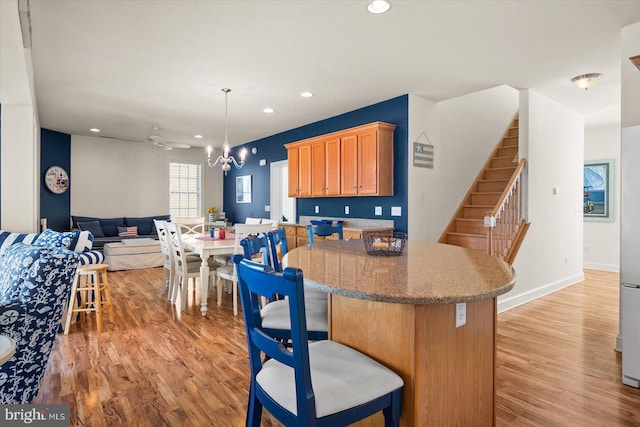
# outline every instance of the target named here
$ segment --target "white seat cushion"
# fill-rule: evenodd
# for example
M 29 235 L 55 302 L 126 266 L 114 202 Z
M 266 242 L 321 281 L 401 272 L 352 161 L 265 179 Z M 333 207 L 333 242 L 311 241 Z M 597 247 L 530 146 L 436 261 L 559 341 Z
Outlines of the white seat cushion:
M 321 418 L 365 403 L 403 386 L 403 379 L 394 372 L 360 352 L 333 341 L 326 340 L 309 343 L 309 354 L 311 377 L 316 403 L 316 417 Z M 294 374 L 295 370 L 271 358 L 263 365 L 262 370 L 256 375 L 256 380 L 260 387 L 278 403 L 293 414 L 297 414 Z
M 229 264 L 222 266 L 218 266 L 216 270 L 218 275 L 219 275 L 230 278 L 227 280 L 233 280 L 234 274 L 234 264 Z
M 288 300 L 280 300 L 269 303 L 261 310 L 262 324 L 263 328 L 287 330 L 291 329 L 289 306 Z M 324 301 L 318 300 L 305 301 L 305 307 L 307 326 L 307 331 L 328 332 L 328 306 L 326 297 Z

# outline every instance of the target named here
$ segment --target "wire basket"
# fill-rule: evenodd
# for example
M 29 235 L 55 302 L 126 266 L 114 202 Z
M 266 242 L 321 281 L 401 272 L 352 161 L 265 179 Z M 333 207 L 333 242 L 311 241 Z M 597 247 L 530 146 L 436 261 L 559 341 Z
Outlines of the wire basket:
M 377 256 L 399 256 L 403 254 L 404 249 L 407 238 L 407 233 L 384 231 L 377 231 L 375 232 L 363 232 L 363 238 L 367 254 Z

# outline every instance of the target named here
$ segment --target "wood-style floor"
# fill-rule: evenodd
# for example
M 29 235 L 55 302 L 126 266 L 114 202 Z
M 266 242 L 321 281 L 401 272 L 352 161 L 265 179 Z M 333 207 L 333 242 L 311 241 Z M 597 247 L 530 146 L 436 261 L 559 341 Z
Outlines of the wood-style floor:
M 230 295 L 225 294 L 224 305 L 219 308 L 211 298 L 206 317 L 199 315 L 199 300 L 194 301 L 192 295 L 181 323 L 177 322 L 168 301 L 161 293 L 162 268 L 109 273 L 116 314 L 115 325 L 105 319 L 105 330 L 97 335 L 92 317 L 72 326 L 70 333 L 57 338 L 40 393 L 33 403 L 65 403 L 70 405 L 71 426 L 212 426 L 231 427 L 244 425 L 248 385 L 248 365 L 242 317 L 232 316 Z M 586 281 L 498 315 L 497 396 L 497 426 L 640 426 L 640 390 L 621 385 L 621 356 L 613 350 L 618 328 L 618 274 L 586 271 Z M 265 414 L 262 426 L 280 425 Z

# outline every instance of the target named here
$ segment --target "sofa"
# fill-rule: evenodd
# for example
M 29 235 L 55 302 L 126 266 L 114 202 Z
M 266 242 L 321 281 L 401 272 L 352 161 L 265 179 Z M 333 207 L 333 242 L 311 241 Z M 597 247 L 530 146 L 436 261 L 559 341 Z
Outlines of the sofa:
M 0 404 L 23 404 L 31 402 L 38 393 L 66 304 L 69 299 L 71 288 L 79 261 L 78 253 L 59 247 L 40 246 L 14 242 L 4 252 L 0 257 L 0 334 L 12 339 L 16 344 L 15 354 L 0 367 Z M 40 243 L 47 243 L 44 238 Z
M 104 255 L 101 251 L 93 250 L 93 235 L 87 231 L 58 232 L 49 229 L 41 233 L 18 233 L 0 230 L 0 258 L 13 244 L 22 243 L 32 245 L 46 246 L 63 247 L 77 253 L 80 259 L 80 265 L 99 264 L 105 261 Z
M 120 242 L 125 239 L 147 238 L 158 239 L 157 232 L 153 220 L 158 220 L 167 221 L 171 219 L 170 215 L 157 215 L 159 216 L 136 217 L 123 217 L 105 218 L 81 216 L 71 216 L 72 222 L 72 229 L 91 232 L 94 238 L 92 246 L 96 249 L 102 249 L 106 243 Z

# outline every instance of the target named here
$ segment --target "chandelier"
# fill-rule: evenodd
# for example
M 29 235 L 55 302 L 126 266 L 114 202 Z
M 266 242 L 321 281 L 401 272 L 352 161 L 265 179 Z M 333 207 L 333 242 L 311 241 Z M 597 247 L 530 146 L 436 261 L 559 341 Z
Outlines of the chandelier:
M 225 175 L 231 170 L 231 163 L 237 168 L 242 168 L 245 162 L 246 153 L 246 149 L 243 148 L 240 152 L 240 163 L 233 156 L 229 154 L 230 148 L 228 140 L 228 112 L 227 101 L 228 93 L 232 90 L 228 88 L 223 88 L 222 90 L 225 94 L 225 137 L 222 149 L 222 154 L 213 162 L 212 154 L 213 150 L 211 146 L 207 146 L 207 162 L 208 166 L 214 168 L 219 162 Z

